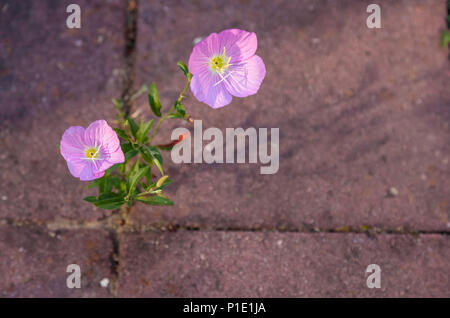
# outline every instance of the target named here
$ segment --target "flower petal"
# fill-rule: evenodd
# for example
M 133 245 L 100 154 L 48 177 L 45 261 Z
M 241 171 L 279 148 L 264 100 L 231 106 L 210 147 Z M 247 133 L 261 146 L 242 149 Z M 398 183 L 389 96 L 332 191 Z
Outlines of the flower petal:
M 103 176 L 105 172 L 104 171 L 96 172 L 95 170 L 94 163 L 88 161 L 84 168 L 81 172 L 79 176 L 80 180 L 83 181 L 90 181 L 96 179 L 97 179 Z
M 100 172 L 106 170 L 115 164 L 120 163 L 124 163 L 125 159 L 123 152 L 120 146 L 114 151 L 109 152 L 109 150 L 102 147 L 100 152 L 100 156 L 98 156 L 102 159 L 94 161 L 93 164 L 94 168 L 93 169 L 94 173 Z
M 86 161 L 70 162 L 69 161 L 67 162 L 68 168 L 69 170 L 73 177 L 79 178 L 87 163 Z
M 213 74 L 207 70 L 193 76 L 190 87 L 194 95 L 198 100 L 207 104 L 213 108 L 219 108 L 229 104 L 231 102 L 232 98 L 231 94 L 227 91 L 223 82 L 216 85 L 221 79 L 219 75 Z
M 60 152 L 64 159 L 69 162 L 72 161 L 79 161 L 84 155 L 83 151 L 85 147 L 84 141 L 84 137 L 85 129 L 80 126 L 72 126 L 67 129 L 64 133 L 61 139 L 60 144 Z
M 238 29 L 230 29 L 222 31 L 218 34 L 219 40 L 219 53 L 223 53 L 223 47 L 225 47 L 225 52 L 227 56 L 231 57 L 230 61 L 232 64 L 244 61 L 252 57 L 255 53 L 257 49 L 257 38 L 255 33 L 242 30 Z
M 85 143 L 89 146 L 98 146 L 102 145 L 106 149 L 114 151 L 120 146 L 120 142 L 117 135 L 113 129 L 109 126 L 105 120 L 97 120 L 90 124 L 86 130 L 84 135 Z
M 216 54 L 219 54 L 220 49 L 219 44 L 219 38 L 217 33 L 212 33 L 207 37 L 197 44 L 194 47 L 189 59 L 189 70 L 192 74 L 196 74 L 205 70 L 209 68 L 209 58 Z
M 103 120 L 99 120 L 90 124 L 87 130 L 79 126 L 71 127 L 64 132 L 60 145 L 61 153 L 67 162 L 70 173 L 75 177 L 79 178 L 83 181 L 90 181 L 102 177 L 108 168 L 117 163 L 121 163 L 125 161 L 124 155 L 120 146 L 120 141 L 114 130 Z M 85 149 L 88 147 L 98 147 L 98 156 L 92 159 L 86 158 Z
M 255 55 L 253 57 L 244 62 L 230 66 L 229 70 L 224 76 L 223 84 L 225 84 L 226 88 L 231 95 L 238 97 L 246 97 L 254 94 L 258 91 L 263 80 L 265 76 L 266 72 L 265 66 L 263 60 L 259 56 Z
M 113 152 L 106 154 L 106 158 L 105 159 L 109 162 L 113 164 L 122 163 L 126 160 L 125 159 L 123 151 L 122 152 L 120 145 L 117 150 Z

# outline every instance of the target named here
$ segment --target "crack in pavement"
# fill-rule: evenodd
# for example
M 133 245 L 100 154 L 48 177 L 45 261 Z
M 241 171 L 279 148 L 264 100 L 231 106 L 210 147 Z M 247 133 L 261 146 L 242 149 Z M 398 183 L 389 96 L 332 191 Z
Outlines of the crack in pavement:
M 346 233 L 375 235 L 380 234 L 415 235 L 425 234 L 450 235 L 450 230 L 425 230 L 399 227 L 395 228 L 389 227 L 363 225 L 334 227 L 308 227 L 304 226 L 294 227 L 271 227 L 257 226 L 253 227 L 227 226 L 213 226 L 183 225 L 168 223 L 155 223 L 144 225 L 138 225 L 126 222 L 127 216 L 124 217 L 123 212 L 118 214 L 113 215 L 102 221 L 77 222 L 72 220 L 60 220 L 53 222 L 19 221 L 8 219 L 0 219 L 0 226 L 15 226 L 19 227 L 26 226 L 35 226 L 44 227 L 49 231 L 67 230 L 88 229 L 96 229 L 114 232 L 119 238 L 121 234 L 131 233 L 162 232 L 193 231 L 191 232 L 204 231 L 231 232 L 268 232 L 291 233 L 331 233 L 348 234 Z

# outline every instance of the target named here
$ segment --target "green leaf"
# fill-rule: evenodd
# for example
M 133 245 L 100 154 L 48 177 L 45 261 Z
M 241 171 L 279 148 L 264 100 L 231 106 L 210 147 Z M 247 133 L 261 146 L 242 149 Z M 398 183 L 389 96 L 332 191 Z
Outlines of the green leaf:
M 116 132 L 119 137 L 127 141 L 131 141 L 131 139 L 124 130 L 123 130 L 119 128 L 113 128 L 115 132 Z
M 172 183 L 172 180 L 169 178 L 168 178 L 156 189 L 162 189 L 166 187 Z
M 128 151 L 133 149 L 133 147 L 131 143 L 130 142 L 128 143 L 124 143 L 120 145 L 122 150 L 124 153 L 128 152 Z
M 152 157 L 157 159 L 161 164 L 163 164 L 163 160 L 162 156 L 157 147 L 153 146 L 146 146 L 149 150 Z
M 101 192 L 102 193 L 110 193 L 112 190 L 114 188 L 120 191 L 122 190 L 121 187 L 121 185 L 122 179 L 120 178 L 116 175 L 109 175 L 105 174 L 105 176 L 101 178 L 103 181 Z
M 121 144 L 121 147 L 125 157 L 125 160 L 128 160 L 134 157 L 138 152 L 139 151 L 135 150 L 131 144 L 132 143 L 124 143 L 126 144 Z
M 159 187 L 168 179 L 168 176 L 166 175 L 162 177 L 157 181 L 156 186 Z
M 103 177 L 104 181 L 102 192 L 107 193 L 111 192 L 113 185 L 111 182 L 110 177 L 106 175 Z
M 138 151 L 134 149 L 131 149 L 131 150 L 125 153 L 124 152 L 125 160 L 128 160 L 132 158 L 137 155 Z
M 97 201 L 97 197 L 93 196 L 89 196 L 82 199 L 88 202 L 93 203 Z
M 110 192 L 111 190 L 110 191 L 109 179 L 113 177 L 109 175 L 108 175 L 112 170 L 109 169 L 114 169 L 120 164 L 116 165 L 115 165 L 106 170 L 105 175 L 102 177 L 94 180 L 89 184 L 87 188 L 89 189 L 94 187 L 98 187 L 99 188 L 99 192 L 100 194 L 104 192 Z
M 147 170 L 151 167 L 147 166 L 143 168 L 138 168 L 138 170 L 134 169 L 133 170 L 130 174 L 127 181 L 128 189 L 128 194 L 129 196 L 132 194 L 135 189 L 138 182 L 147 172 Z
M 102 204 L 100 203 L 95 205 L 99 208 L 107 210 L 116 210 L 120 208 L 125 202 L 126 201 L 121 201 L 119 202 L 111 202 Z
M 141 147 L 140 146 L 139 151 L 142 157 L 148 164 L 153 165 L 154 165 L 153 157 L 152 156 L 150 152 L 147 148 L 149 147 L 145 145 Z
M 135 161 L 129 170 L 129 174 L 133 174 L 138 172 L 140 168 L 140 164 L 138 159 L 137 161 Z
M 121 187 L 122 181 L 122 179 L 116 176 L 111 176 L 109 180 L 109 184 L 110 182 L 111 186 L 120 191 L 122 191 Z
M 105 179 L 106 178 L 102 177 L 98 179 L 98 190 L 99 194 L 102 194 L 104 191 Z
M 125 201 L 124 200 L 123 194 L 113 193 L 106 193 L 101 195 L 97 198 L 93 196 L 85 197 L 84 200 L 88 202 L 92 203 L 98 207 L 104 209 L 116 209 L 120 207 Z
M 152 173 L 150 168 L 145 175 L 145 178 L 148 185 L 152 183 Z M 147 185 L 146 190 L 150 188 Z
M 175 104 L 175 112 L 169 115 L 168 118 L 184 118 L 186 114 L 186 112 L 184 106 L 180 103 L 182 102 L 176 101 Z
M 154 157 L 153 160 L 154 158 L 154 162 L 158 168 L 162 176 L 163 174 L 164 176 L 164 173 L 161 165 L 159 161 L 159 160 Z
M 186 112 L 185 111 L 185 110 L 184 106 L 180 103 L 182 102 L 176 101 L 175 106 L 175 108 L 177 112 L 183 114 L 184 116 Z
M 149 197 L 137 197 L 136 200 L 137 201 L 150 205 L 166 206 L 170 206 L 174 204 L 171 200 L 164 196 L 153 196 Z
M 154 146 L 142 145 L 142 146 L 139 150 L 144 160 L 148 163 L 152 165 L 154 164 L 154 159 L 158 160 L 161 164 L 163 163 L 163 159 L 161 153 L 160 153 L 158 148 Z
M 158 92 L 155 83 L 153 82 L 149 88 L 148 93 L 148 100 L 151 108 L 153 112 L 157 117 L 161 117 L 161 109 L 162 107 L 158 97 Z
M 164 176 L 159 180 L 164 179 L 162 182 L 159 182 L 160 184 L 158 187 L 158 182 L 155 183 L 148 182 L 149 185 L 145 188 L 146 191 L 150 193 L 155 193 L 155 191 L 160 191 L 172 183 L 172 180 L 166 176 L 168 175 Z
M 443 48 L 447 48 L 450 43 L 450 30 L 444 30 L 441 36 L 441 45 Z
M 182 70 L 186 77 L 187 76 L 188 78 L 189 74 L 189 70 L 187 66 L 181 61 L 178 61 L 177 63 L 178 67 Z
M 158 146 L 158 149 L 165 151 L 171 151 L 173 148 L 173 146 Z
M 138 130 L 137 133 L 136 140 L 137 138 L 138 143 L 143 143 L 146 141 L 148 132 L 152 126 L 153 124 L 153 119 L 151 120 L 146 122 L 140 125 Z
M 139 130 L 139 127 L 138 126 L 132 118 L 127 118 L 127 121 L 130 127 L 130 129 L 132 133 L 132 135 L 136 138 L 138 130 Z
M 111 210 L 119 208 L 125 202 L 123 194 L 111 193 L 106 193 L 101 195 L 100 195 L 97 200 L 93 203 L 98 207 L 104 209 Z
M 148 187 L 149 189 L 148 191 L 150 192 L 150 188 L 152 192 L 159 190 L 160 191 L 164 188 L 171 184 L 172 182 L 172 180 L 166 175 L 167 176 L 163 176 L 157 183 L 153 183 Z M 163 180 L 162 181 L 162 182 L 159 181 Z M 168 178 L 165 178 L 166 177 Z

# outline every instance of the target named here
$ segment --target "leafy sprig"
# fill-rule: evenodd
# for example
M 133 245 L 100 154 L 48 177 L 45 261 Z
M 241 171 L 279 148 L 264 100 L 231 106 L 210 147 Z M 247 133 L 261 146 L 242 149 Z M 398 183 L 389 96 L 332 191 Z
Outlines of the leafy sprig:
M 120 145 L 125 157 L 125 163 L 117 164 L 106 170 L 104 176 L 91 182 L 88 188 L 98 188 L 98 195 L 85 197 L 84 200 L 91 203 L 100 208 L 111 210 L 118 209 L 125 204 L 131 206 L 135 201 L 150 205 L 173 205 L 172 201 L 162 192 L 172 181 L 163 171 L 163 158 L 159 150 L 167 150 L 167 147 L 159 147 L 151 143 L 158 132 L 162 123 L 170 118 L 190 119 L 182 103 L 189 86 L 192 76 L 184 62 L 178 62 L 179 67 L 187 78 L 187 82 L 177 99 L 167 113 L 162 114 L 162 106 L 155 83 L 148 86 L 144 85 L 131 97 L 132 101 L 147 91 L 150 110 L 159 119 L 155 126 L 154 119 L 147 121 L 141 120 L 137 123 L 131 116 L 125 116 L 124 103 L 121 99 L 113 99 L 113 103 L 116 110 L 120 128 L 113 128 L 121 141 Z M 152 167 L 155 167 L 159 176 L 152 174 Z

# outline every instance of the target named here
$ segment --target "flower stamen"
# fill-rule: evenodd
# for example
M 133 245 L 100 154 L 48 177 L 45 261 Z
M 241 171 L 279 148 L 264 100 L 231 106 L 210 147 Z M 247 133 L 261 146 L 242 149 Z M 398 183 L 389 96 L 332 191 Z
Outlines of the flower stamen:
M 215 73 L 218 73 L 219 75 L 224 74 L 224 73 L 232 64 L 230 63 L 231 59 L 231 57 L 226 56 L 226 51 L 225 47 L 223 47 L 223 51 L 221 55 L 217 54 L 211 57 L 209 61 L 210 70 Z
M 84 152 L 85 154 L 85 158 L 82 159 L 84 159 L 93 161 L 93 162 L 100 159 L 99 156 L 100 147 L 96 146 L 92 147 L 90 147 L 86 148 Z

